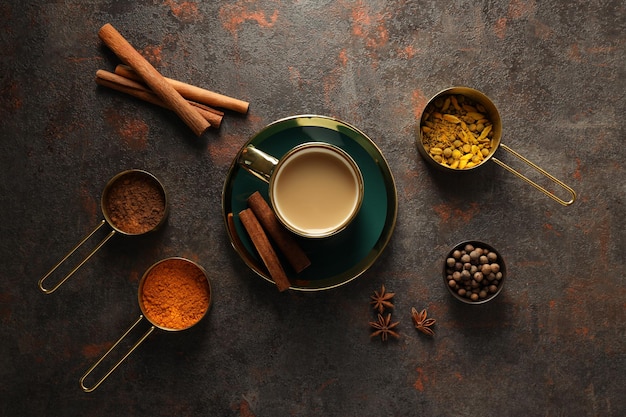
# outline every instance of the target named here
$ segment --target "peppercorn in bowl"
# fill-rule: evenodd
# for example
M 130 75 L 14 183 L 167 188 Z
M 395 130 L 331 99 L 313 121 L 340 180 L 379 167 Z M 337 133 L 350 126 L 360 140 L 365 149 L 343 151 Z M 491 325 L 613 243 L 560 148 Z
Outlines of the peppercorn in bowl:
M 464 241 L 454 246 L 446 256 L 443 267 L 443 276 L 444 284 L 452 296 L 463 303 L 472 304 L 482 304 L 492 300 L 501 293 L 506 277 L 506 266 L 504 260 L 497 250 L 490 245 L 479 241 Z

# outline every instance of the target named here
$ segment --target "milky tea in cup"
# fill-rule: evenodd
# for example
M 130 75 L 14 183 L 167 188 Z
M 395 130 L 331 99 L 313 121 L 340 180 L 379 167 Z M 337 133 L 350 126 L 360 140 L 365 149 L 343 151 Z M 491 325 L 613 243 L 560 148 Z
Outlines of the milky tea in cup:
M 308 142 L 293 148 L 278 160 L 249 145 L 244 152 L 242 165 L 255 175 L 269 182 L 269 197 L 277 217 L 286 228 L 298 235 L 310 238 L 321 238 L 333 235 L 344 229 L 356 216 L 363 200 L 363 180 L 361 172 L 354 160 L 343 150 L 333 145 L 319 142 Z M 268 174 L 260 175 L 251 165 L 260 165 L 249 160 L 261 160 L 271 167 L 263 169 Z
M 270 198 L 278 217 L 285 226 L 297 234 L 310 237 L 324 237 L 334 234 L 343 229 L 356 215 L 361 205 L 363 190 L 363 180 L 359 169 L 351 157 L 339 148 L 323 143 L 308 143 L 295 148 L 282 158 L 270 181 Z

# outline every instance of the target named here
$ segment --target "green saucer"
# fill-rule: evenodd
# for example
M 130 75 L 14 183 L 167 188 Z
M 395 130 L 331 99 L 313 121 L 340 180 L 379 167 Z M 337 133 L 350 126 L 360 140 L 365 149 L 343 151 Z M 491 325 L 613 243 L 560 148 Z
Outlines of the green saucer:
M 395 181 L 386 161 L 380 150 L 367 136 L 351 125 L 329 117 L 313 115 L 300 115 L 279 120 L 269 125 L 258 133 L 244 145 L 235 158 L 230 168 L 224 185 L 222 197 L 223 215 L 229 237 L 234 248 L 250 268 L 267 281 L 273 282 L 250 240 L 238 217 L 238 213 L 247 208 L 246 199 L 257 190 L 268 201 L 268 184 L 252 175 L 239 166 L 238 160 L 242 150 L 250 144 L 279 159 L 290 149 L 300 144 L 313 141 L 330 143 L 341 148 L 351 155 L 360 168 L 364 179 L 364 194 L 362 206 L 357 216 L 346 229 L 336 236 L 322 239 L 296 238 L 311 261 L 311 265 L 299 274 L 292 270 L 286 261 L 282 263 L 291 283 L 291 290 L 314 291 L 334 288 L 355 279 L 368 269 L 380 255 L 388 243 L 395 227 L 398 203 Z M 229 212 L 234 214 L 234 231 L 229 227 L 227 219 Z

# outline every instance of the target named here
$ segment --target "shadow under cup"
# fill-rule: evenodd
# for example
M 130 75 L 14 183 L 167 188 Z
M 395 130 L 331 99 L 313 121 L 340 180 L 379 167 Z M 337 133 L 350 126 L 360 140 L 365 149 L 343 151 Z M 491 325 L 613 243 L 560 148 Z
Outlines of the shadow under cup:
M 363 201 L 363 179 L 359 168 L 353 159 L 342 149 L 326 143 L 310 142 L 293 148 L 276 165 L 270 180 L 269 194 L 272 205 L 278 218 L 285 227 L 297 235 L 309 238 L 325 238 L 336 234 L 345 229 L 356 216 Z

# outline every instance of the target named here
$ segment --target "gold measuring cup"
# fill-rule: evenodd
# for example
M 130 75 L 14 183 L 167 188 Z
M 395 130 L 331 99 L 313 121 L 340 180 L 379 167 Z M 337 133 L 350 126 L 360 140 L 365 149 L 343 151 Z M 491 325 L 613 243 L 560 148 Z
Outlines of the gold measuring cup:
M 141 343 L 157 328 L 171 332 L 185 330 L 197 324 L 208 312 L 212 303 L 212 292 L 209 278 L 204 268 L 192 261 L 181 257 L 172 257 L 160 261 L 152 265 L 144 274 L 140 282 L 138 292 L 138 301 L 142 313 L 139 317 L 131 326 L 80 379 L 81 388 L 86 392 L 92 392 L 102 384 Z M 86 386 L 85 381 L 89 376 L 129 334 L 144 318 L 152 325 L 127 352 L 98 380 L 92 386 Z M 198 289 L 197 294 L 181 296 L 174 296 L 171 290 L 173 285 L 178 283 L 186 288 Z M 168 303 L 157 308 L 152 308 L 153 304 L 164 302 Z M 169 316 L 158 317 L 163 310 L 169 311 Z M 151 294 L 147 297 L 144 293 L 146 287 Z
M 40 289 L 46 294 L 50 294 L 55 291 L 64 283 L 81 267 L 109 240 L 117 233 L 133 236 L 141 235 L 158 229 L 164 222 L 168 214 L 168 199 L 167 194 L 163 186 L 155 176 L 146 171 L 135 169 L 131 169 L 119 173 L 109 180 L 104 189 L 101 200 L 101 207 L 104 217 L 96 227 L 87 235 L 45 275 L 40 279 L 38 284 Z M 152 187 L 159 193 L 163 201 L 163 209 L 161 213 L 161 217 L 156 225 L 152 225 L 143 227 L 138 227 L 136 223 L 131 226 L 120 224 L 118 216 L 111 213 L 112 206 L 109 204 L 112 191 L 124 187 L 134 179 L 147 180 Z M 104 239 L 76 266 L 63 278 L 50 288 L 44 287 L 44 282 L 71 256 L 97 232 L 107 222 L 112 229 Z
M 426 161 L 439 170 L 449 172 L 464 173 L 482 167 L 489 159 L 564 206 L 572 204 L 576 199 L 576 192 L 570 187 L 540 167 L 506 145 L 501 143 L 502 129 L 502 123 L 498 110 L 491 100 L 480 91 L 467 87 L 452 87 L 441 91 L 431 98 L 425 107 L 420 119 L 419 128 L 416 144 L 419 152 Z M 422 129 L 435 101 L 444 97 L 452 95 L 461 95 L 483 106 L 492 124 L 491 150 L 480 162 L 470 168 L 456 169 L 442 164 L 435 160 L 425 148 Z M 513 155 L 562 188 L 572 197 L 568 200 L 564 200 L 498 159 L 493 156 L 499 147 Z

